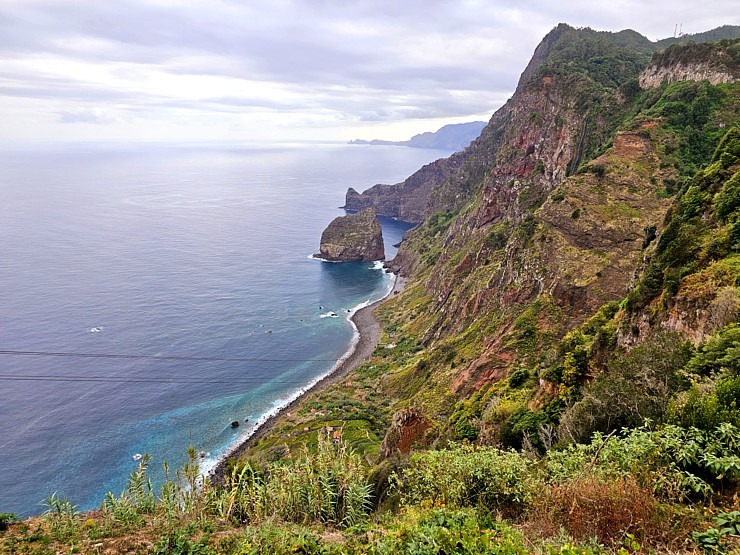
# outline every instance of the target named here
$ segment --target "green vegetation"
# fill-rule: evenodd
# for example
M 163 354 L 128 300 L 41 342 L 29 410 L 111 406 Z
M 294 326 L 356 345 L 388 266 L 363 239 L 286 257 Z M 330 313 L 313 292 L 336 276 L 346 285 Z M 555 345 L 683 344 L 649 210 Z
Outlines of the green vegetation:
M 308 397 L 229 469 L 224 485 L 200 481 L 196 452 L 156 493 L 150 486 L 146 456 L 121 495 L 107 494 L 99 510 L 82 516 L 64 496 L 50 496 L 44 516 L 18 524 L 12 515 L 0 514 L 0 553 L 130 553 L 525 554 L 737 553 L 740 549 L 740 185 L 740 90 L 737 85 L 682 82 L 642 91 L 636 79 L 657 46 L 633 31 L 610 34 L 560 25 L 545 40 L 546 55 L 526 73 L 522 86 L 535 102 L 545 89 L 563 110 L 553 117 L 549 105 L 528 107 L 517 123 L 495 118 L 472 156 L 430 194 L 430 216 L 411 233 L 401 252 L 403 270 L 413 275 L 405 290 L 378 310 L 384 334 L 369 360 L 349 376 Z M 549 126 L 576 135 L 572 161 L 536 157 L 521 132 Z M 736 66 L 738 41 L 712 46 L 679 45 L 653 57 L 653 64 L 708 60 L 721 49 Z M 570 170 L 574 176 L 553 184 L 542 178 Z M 610 237 L 632 226 L 617 242 Z
M 345 445 L 322 439 L 315 454 L 306 453 L 290 461 L 259 468 L 245 463 L 234 468 L 222 487 L 205 483 L 190 491 L 188 481 L 167 481 L 157 499 L 139 488 L 148 482 L 144 463 L 133 475 L 127 489 L 118 497 L 109 494 L 100 512 L 80 516 L 66 500 L 55 495 L 49 499 L 47 513 L 40 519 L 14 524 L 0 538 L 0 553 L 90 552 L 114 550 L 142 553 L 315 553 L 374 554 L 437 553 L 625 553 L 668 550 L 689 542 L 726 549 L 736 544 L 737 512 L 718 512 L 711 521 L 691 509 L 691 501 L 713 498 L 720 503 L 722 494 L 737 486 L 740 480 L 740 429 L 727 423 L 707 432 L 668 425 L 653 431 L 643 427 L 607 436 L 596 434 L 590 442 L 552 451 L 536 461 L 524 453 L 463 444 L 415 454 L 389 478 L 396 509 L 372 511 L 369 476 Z M 109 507 L 122 502 L 129 506 L 125 514 Z M 188 462 L 181 475 L 191 475 L 193 468 Z
M 661 52 L 654 54 L 652 64 L 660 68 L 669 67 L 680 64 L 684 65 L 695 64 L 705 64 L 711 67 L 731 67 L 740 65 L 740 38 L 720 38 L 712 43 L 706 42 L 695 42 L 681 45 L 674 43 Z
M 670 296 L 677 294 L 682 284 L 704 288 L 703 295 L 709 295 L 722 286 L 735 286 L 734 272 L 737 268 L 734 242 L 732 232 L 738 219 L 738 210 L 740 203 L 736 197 L 740 175 L 740 128 L 734 127 L 727 131 L 716 149 L 709 165 L 687 184 L 680 195 L 658 242 L 650 263 L 646 269 L 640 282 L 628 295 L 626 308 L 631 311 L 639 310 L 663 291 Z M 701 275 L 701 279 L 694 278 L 693 282 L 687 278 Z
M 538 70 L 538 76 L 551 75 L 560 75 L 569 79 L 579 75 L 586 75 L 597 84 L 607 88 L 616 88 L 629 79 L 637 76 L 647 64 L 653 49 L 649 41 L 637 33 L 631 35 L 625 32 L 615 34 L 598 32 L 588 29 L 575 29 L 561 24 L 547 36 L 553 43 L 546 62 Z
M 682 175 L 691 175 L 696 174 L 697 168 L 707 163 L 719 141 L 726 131 L 712 120 L 712 116 L 727 105 L 728 99 L 734 102 L 730 86 L 724 85 L 714 86 L 703 80 L 703 82 L 680 82 L 665 87 L 659 100 L 644 112 L 648 116 L 662 118 L 673 132 L 680 138 L 679 149 L 675 158 Z M 733 110 L 739 110 L 736 105 Z

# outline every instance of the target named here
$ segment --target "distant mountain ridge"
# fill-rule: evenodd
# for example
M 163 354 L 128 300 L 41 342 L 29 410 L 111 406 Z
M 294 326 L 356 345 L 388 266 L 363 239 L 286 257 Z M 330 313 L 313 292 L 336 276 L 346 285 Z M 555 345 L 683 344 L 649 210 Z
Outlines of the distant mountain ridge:
M 406 146 L 416 148 L 434 149 L 458 151 L 464 149 L 475 139 L 479 136 L 481 131 L 488 123 L 481 120 L 458 124 L 452 124 L 446 125 L 434 132 L 427 132 L 415 135 L 410 139 L 405 141 L 367 140 L 356 139 L 348 142 L 350 144 Z

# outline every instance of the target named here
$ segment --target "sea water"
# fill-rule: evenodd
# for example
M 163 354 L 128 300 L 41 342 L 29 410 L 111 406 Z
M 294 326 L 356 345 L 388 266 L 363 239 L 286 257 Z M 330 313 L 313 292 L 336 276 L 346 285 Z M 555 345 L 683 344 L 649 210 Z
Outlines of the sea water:
M 447 152 L 386 146 L 330 145 L 144 145 L 103 145 L 0 147 L 0 511 L 27 516 L 44 511 L 41 502 L 56 491 L 82 510 L 98 507 L 106 491 L 121 493 L 138 453 L 151 453 L 155 485 L 163 479 L 162 461 L 174 468 L 184 462 L 189 444 L 205 454 L 204 466 L 211 465 L 259 420 L 330 370 L 352 345 L 354 329 L 346 317 L 358 306 L 387 293 L 392 278 L 377 264 L 334 264 L 313 259 L 323 227 L 340 214 L 347 186 L 362 190 L 374 184 L 397 182 Z M 383 225 L 388 258 L 409 225 L 384 218 Z

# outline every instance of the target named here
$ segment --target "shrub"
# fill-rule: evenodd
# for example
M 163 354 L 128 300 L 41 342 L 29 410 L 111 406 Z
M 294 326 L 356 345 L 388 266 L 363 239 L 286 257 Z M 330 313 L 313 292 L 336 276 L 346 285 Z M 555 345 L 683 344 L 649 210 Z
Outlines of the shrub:
M 543 446 L 539 438 L 539 433 L 541 428 L 551 422 L 548 416 L 543 410 L 532 411 L 525 407 L 523 407 L 513 412 L 501 428 L 501 441 L 506 445 L 517 449 L 522 447 L 525 441 L 529 441 L 536 448 L 542 449 Z
M 703 344 L 699 348 L 687 366 L 688 371 L 701 375 L 715 375 L 725 370 L 736 373 L 740 367 L 740 324 L 733 323 L 726 326 L 717 332 Z
M 131 473 L 126 489 L 118 498 L 110 492 L 106 493 L 102 506 L 103 513 L 117 523 L 126 526 L 143 524 L 142 514 L 154 512 L 156 505 L 156 501 L 152 489 L 151 481 L 148 475 L 148 468 L 151 458 L 149 454 L 145 454 L 141 460 L 137 469 Z
M 60 497 L 55 491 L 43 504 L 48 508 L 44 513 L 44 518 L 49 524 L 52 534 L 56 539 L 61 540 L 67 539 L 78 531 L 80 524 L 79 514 L 74 506 L 64 497 Z
M 529 371 L 525 368 L 520 368 L 511 372 L 508 378 L 509 386 L 513 388 L 517 388 L 524 384 L 529 377 Z
M 592 475 L 588 475 L 575 481 L 549 487 L 536 497 L 528 520 L 528 527 L 546 537 L 556 535 L 562 528 L 575 539 L 587 541 L 595 537 L 598 543 L 612 546 L 620 544 L 628 534 L 636 535 L 641 541 L 661 531 L 656 528 L 657 502 L 651 491 L 641 486 L 631 477 L 608 479 Z
M 731 547 L 729 543 L 731 537 L 736 539 L 740 539 L 740 510 L 727 513 L 722 512 L 716 515 L 713 520 L 717 528 L 710 528 L 704 532 L 700 533 L 694 532 L 692 535 L 697 544 L 703 551 L 711 553 L 736 553 L 736 551 L 730 551 Z M 740 547 L 740 545 L 736 540 L 735 547 Z
M 0 531 L 4 531 L 7 530 L 9 525 L 14 523 L 18 520 L 14 513 L 0 513 Z
M 257 475 L 252 468 L 243 470 L 228 485 L 226 495 L 233 495 L 235 499 L 233 513 L 240 516 L 242 520 L 263 518 L 269 515 L 279 516 L 287 521 L 306 523 L 315 521 L 335 524 L 341 526 L 352 526 L 364 520 L 371 507 L 371 488 L 366 479 L 360 458 L 349 451 L 345 443 L 336 444 L 325 434 L 320 434 L 316 454 L 311 454 L 306 450 L 300 459 L 289 464 L 274 464 L 268 468 L 264 476 Z M 235 493 L 229 494 L 228 487 Z
M 623 428 L 639 426 L 647 419 L 661 419 L 666 411 L 670 397 L 684 386 L 679 371 L 685 365 L 690 353 L 690 347 L 675 334 L 665 333 L 656 335 L 630 352 L 615 355 L 609 362 L 606 371 L 600 375 L 585 389 L 583 398 L 568 409 L 561 418 L 559 434 L 561 438 L 582 442 L 588 440 L 595 431 L 609 432 Z
M 451 449 L 412 454 L 409 465 L 400 478 L 396 477 L 397 485 L 401 491 L 403 503 L 407 505 L 426 503 L 456 508 L 467 507 L 480 507 L 516 516 L 530 502 L 534 487 L 529 479 L 532 463 L 522 455 L 513 451 L 502 451 L 491 447 L 479 448 L 468 445 L 453 445 Z
M 655 225 L 644 226 L 645 237 L 642 244 L 642 249 L 647 248 L 650 244 L 656 237 L 656 233 L 657 229 Z
M 446 508 L 423 511 L 407 511 L 404 518 L 396 528 L 382 537 L 371 552 L 378 555 L 393 555 L 406 554 L 421 555 L 425 554 L 506 555 L 525 555 L 529 551 L 524 547 L 521 533 L 504 524 L 483 521 L 473 510 L 451 510 Z
M 607 168 L 605 164 L 599 163 L 593 163 L 587 166 L 587 170 L 598 177 L 603 177 L 606 173 Z
M 740 426 L 740 376 L 727 377 L 719 381 L 714 388 L 709 391 L 702 391 L 695 384 L 686 392 L 673 400 L 668 411 L 668 421 L 686 428 L 694 427 L 703 430 L 711 430 L 723 423 L 730 423 L 736 426 Z
M 151 553 L 154 555 L 216 555 L 216 551 L 209 546 L 206 539 L 202 539 L 195 541 L 183 530 L 162 536 L 155 544 Z

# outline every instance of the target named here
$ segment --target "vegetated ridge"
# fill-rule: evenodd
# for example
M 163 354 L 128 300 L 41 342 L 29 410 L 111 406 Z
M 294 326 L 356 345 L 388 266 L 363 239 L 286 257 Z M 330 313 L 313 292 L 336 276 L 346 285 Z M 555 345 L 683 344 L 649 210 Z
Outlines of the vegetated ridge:
M 633 31 L 606 33 L 560 25 L 539 44 L 513 95 L 467 149 L 423 168 L 401 184 L 380 186 L 348 196 L 355 209 L 372 207 L 381 214 L 420 222 L 403 241 L 391 267 L 409 280 L 404 290 L 378 309 L 384 336 L 370 359 L 346 379 L 309 396 L 234 464 L 224 486 L 197 488 L 197 452 L 182 472 L 187 484 L 169 481 L 156 502 L 143 467 L 120 496 L 108 496 L 99 514 L 82 521 L 64 500 L 50 498 L 48 516 L 31 524 L 15 525 L 0 541 L 5 552 L 30 551 L 35 541 L 59 544 L 158 553 L 525 553 L 596 554 L 738 552 L 740 531 L 740 171 L 740 86 L 737 81 L 738 28 L 727 26 L 706 34 L 720 43 L 706 45 L 688 40 L 653 43 Z M 708 81 L 706 60 L 721 60 L 710 68 L 728 78 Z

